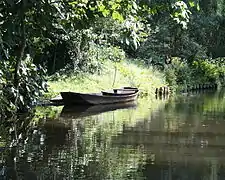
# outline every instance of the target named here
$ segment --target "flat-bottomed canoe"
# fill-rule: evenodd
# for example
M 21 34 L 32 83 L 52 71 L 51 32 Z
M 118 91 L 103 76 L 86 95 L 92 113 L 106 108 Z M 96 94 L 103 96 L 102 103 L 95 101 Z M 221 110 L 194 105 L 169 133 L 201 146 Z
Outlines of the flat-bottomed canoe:
M 63 101 L 65 105 L 80 104 L 86 104 L 93 105 L 102 104 L 106 104 L 123 103 L 136 100 L 138 95 L 138 91 L 137 89 L 135 90 L 125 91 L 121 93 L 107 92 L 107 91 L 99 93 L 89 93 L 91 94 L 85 93 L 67 92 L 61 92 L 61 95 L 63 99 Z

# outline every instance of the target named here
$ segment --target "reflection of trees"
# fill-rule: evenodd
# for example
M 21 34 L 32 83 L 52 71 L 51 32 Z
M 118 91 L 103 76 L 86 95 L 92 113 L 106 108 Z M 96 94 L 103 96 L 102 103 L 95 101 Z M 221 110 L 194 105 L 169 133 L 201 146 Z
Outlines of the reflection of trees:
M 4 144 L 4 149 L 5 150 L 1 151 L 2 159 L 1 175 L 0 178 L 13 179 L 13 180 L 22 179 L 35 179 L 36 176 L 29 164 L 28 161 L 24 161 L 24 159 L 28 160 L 32 158 L 35 153 L 35 151 L 32 153 L 27 153 L 27 151 L 26 150 L 30 148 L 28 141 L 29 140 L 25 137 L 24 130 L 26 128 L 25 132 L 29 133 L 30 132 L 30 128 L 28 119 L 24 117 L 20 117 L 24 120 L 13 117 L 9 121 L 5 122 L 2 122 L 1 126 L 0 126 L 2 130 L 0 135 L 5 143 Z M 34 136 L 31 137 L 35 140 L 36 140 Z
M 224 91 L 220 92 L 209 92 L 202 94 L 188 95 L 188 97 L 183 96 L 172 99 L 165 105 L 165 109 L 161 109 L 152 114 L 148 119 L 149 120 L 140 121 L 133 127 L 125 127 L 123 133 L 113 138 L 112 143 L 114 147 L 125 147 L 134 149 L 140 146 L 142 146 L 147 155 L 147 160 L 144 166 L 140 165 L 139 171 L 143 170 L 144 176 L 147 179 L 161 179 L 165 180 L 174 179 L 224 179 L 222 167 L 220 168 L 225 161 L 224 154 L 225 150 L 225 124 L 223 116 L 225 115 L 224 102 Z
M 187 179 L 196 180 L 208 178 L 210 175 L 210 169 L 208 165 L 207 164 L 199 163 L 200 164 L 192 163 L 187 163 L 185 164 L 181 163 L 177 163 L 163 162 L 160 164 L 153 164 L 150 162 L 148 160 L 146 164 L 143 168 L 142 166 L 143 172 L 143 174 L 146 179 L 163 180 L 185 180 Z
M 206 120 L 211 118 L 209 117 L 215 117 L 220 118 L 220 120 L 224 119 L 225 106 L 224 89 L 221 90 L 216 92 L 214 91 L 209 91 L 204 93 L 196 94 L 191 94 L 186 98 L 182 97 L 184 96 L 173 98 L 175 99 L 171 99 L 171 102 L 175 101 L 175 103 L 168 103 L 166 106 L 166 113 L 169 112 L 178 112 L 182 114 L 193 114 L 193 112 L 197 112 L 200 114 L 198 115 L 208 116 L 208 118 L 203 119 Z
M 161 177 L 165 179 L 170 176 L 173 179 L 180 178 L 187 174 L 188 179 L 206 176 L 216 177 L 214 172 L 220 171 L 218 156 L 223 161 L 224 150 L 220 150 L 224 145 L 225 136 L 223 122 L 211 125 L 209 121 L 205 121 L 209 117 L 204 115 L 208 106 L 214 108 L 217 100 L 222 103 L 221 94 L 219 96 L 211 95 L 204 97 L 200 95 L 186 98 L 180 97 L 168 103 L 164 106 L 164 102 L 150 107 L 146 106 L 146 101 L 137 109 L 121 110 L 105 113 L 94 116 L 84 117 L 76 119 L 72 117 L 61 117 L 57 118 L 57 111 L 51 112 L 51 109 L 45 109 L 45 113 L 36 113 L 34 118 L 41 117 L 44 122 L 40 121 L 36 125 L 31 123 L 29 118 L 19 120 L 14 123 L 0 126 L 1 132 L 1 147 L 4 160 L 2 170 L 3 174 L 8 177 L 14 177 L 14 179 L 41 179 L 39 180 L 72 179 L 141 179 L 145 177 Z M 55 120 L 47 118 L 45 114 L 55 118 Z M 176 160 L 180 163 L 174 164 L 169 164 Z M 210 164 L 211 169 L 205 166 L 206 163 Z M 164 166 L 159 162 L 167 162 Z M 146 157 L 152 160 L 146 162 Z M 182 162 L 187 162 L 186 167 Z M 198 166 L 193 165 L 198 161 Z M 198 171 L 199 175 L 193 171 Z M 203 122 L 206 126 L 202 126 Z M 8 148 L 11 144 L 12 148 Z M 194 174 L 197 176 L 190 176 Z
M 86 123 L 81 124 L 84 128 L 82 147 L 83 156 L 74 159 L 79 159 L 83 162 L 87 162 L 83 168 L 83 171 L 85 175 L 85 179 L 118 179 L 122 178 L 126 174 L 130 167 L 127 164 L 131 165 L 131 163 L 139 159 L 140 154 L 136 153 L 132 153 L 130 150 L 124 149 L 115 148 L 111 148 L 111 137 L 115 136 L 118 132 L 122 130 L 121 128 L 123 127 L 124 121 L 131 122 L 132 124 L 132 119 L 126 119 L 122 120 L 118 117 L 123 117 L 124 113 L 120 114 L 121 110 L 120 112 L 113 112 L 107 113 L 92 117 L 85 118 L 81 119 L 73 120 L 79 122 L 79 120 Z M 77 129 L 77 126 L 72 128 Z M 131 116 L 125 116 L 128 117 L 133 117 Z M 129 163 L 128 160 L 132 161 Z
M 96 116 L 85 117 L 77 119 L 69 118 L 66 119 L 61 117 L 57 118 L 58 111 L 54 108 L 52 113 L 51 108 L 41 109 L 41 112 L 35 112 L 34 121 L 29 121 L 33 117 L 27 118 L 23 117 L 19 120 L 12 121 L 12 124 L 2 125 L 1 129 L 3 129 L 1 136 L 4 140 L 2 143 L 6 149 L 2 154 L 4 160 L 2 170 L 4 177 L 15 179 L 39 179 L 41 180 L 70 179 L 131 179 L 140 176 L 136 173 L 139 163 L 143 162 L 145 157 L 142 153 L 142 149 L 133 150 L 132 148 L 117 148 L 111 146 L 111 142 L 113 137 L 122 132 L 125 126 L 134 126 L 139 119 L 149 113 L 158 106 L 157 102 L 155 105 L 150 107 L 145 105 L 145 109 L 141 106 L 137 109 L 121 110 L 100 114 Z M 56 118 L 54 121 L 50 117 Z M 38 118 L 41 118 L 38 123 Z

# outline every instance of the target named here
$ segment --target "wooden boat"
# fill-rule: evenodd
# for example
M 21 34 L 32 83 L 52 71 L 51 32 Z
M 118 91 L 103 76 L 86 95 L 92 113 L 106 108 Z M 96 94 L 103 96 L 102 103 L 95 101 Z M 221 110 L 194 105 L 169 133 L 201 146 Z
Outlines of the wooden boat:
M 124 90 L 124 92 L 121 88 L 121 93 L 119 93 L 112 91 L 106 91 L 98 93 L 85 93 L 67 92 L 61 92 L 61 95 L 63 99 L 63 101 L 65 105 L 80 104 L 86 104 L 93 105 L 102 104 L 106 104 L 123 103 L 136 100 L 138 95 L 138 90 L 137 88 L 134 90 L 128 90 L 130 91 Z
M 62 95 L 59 95 L 51 99 L 50 100 L 51 103 L 48 105 L 53 105 L 57 106 L 64 105 L 64 102 L 61 96 Z
M 123 88 L 121 89 L 114 89 L 110 91 L 102 91 L 102 94 L 105 95 L 119 96 L 122 95 L 129 95 L 134 94 L 138 92 L 138 89 L 127 89 Z
M 62 117 L 67 117 L 78 118 L 90 116 L 100 114 L 106 112 L 114 111 L 120 109 L 125 109 L 136 108 L 137 104 L 135 101 L 131 101 L 129 102 L 123 103 L 107 104 L 91 105 L 82 105 L 68 106 L 64 106 L 60 115 Z

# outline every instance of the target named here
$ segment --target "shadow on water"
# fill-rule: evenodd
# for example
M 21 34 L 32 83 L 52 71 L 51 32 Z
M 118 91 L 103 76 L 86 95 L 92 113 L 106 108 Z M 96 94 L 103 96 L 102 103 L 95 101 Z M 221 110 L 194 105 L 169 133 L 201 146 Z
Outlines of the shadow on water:
M 132 101 L 132 102 L 123 103 L 109 104 L 102 105 L 86 106 L 85 105 L 81 106 L 64 106 L 62 110 L 61 115 L 63 117 L 74 117 L 78 118 L 82 117 L 91 116 L 106 112 L 113 111 L 120 109 L 122 109 L 135 108 L 137 105 L 137 103 Z
M 37 108 L 35 113 L 25 117 L 12 121 L 12 123 L 3 123 L 0 127 L 0 153 L 1 157 L 0 162 L 0 179 L 31 180 L 69 180 L 73 179 L 102 180 L 110 179 L 115 180 L 132 179 L 177 180 L 190 180 L 208 179 L 218 180 L 225 179 L 225 91 L 209 91 L 198 93 L 191 93 L 169 99 L 153 100 L 140 100 L 138 104 L 129 103 L 125 105 L 119 104 L 115 106 L 72 107 L 64 107 L 63 109 L 59 107 L 47 107 Z

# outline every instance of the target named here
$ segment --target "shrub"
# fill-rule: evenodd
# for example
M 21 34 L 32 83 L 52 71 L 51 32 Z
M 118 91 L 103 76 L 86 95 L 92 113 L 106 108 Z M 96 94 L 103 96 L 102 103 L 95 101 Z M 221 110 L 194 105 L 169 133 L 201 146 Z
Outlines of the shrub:
M 219 69 L 218 65 L 214 63 L 209 60 L 200 60 L 198 61 L 194 61 L 192 67 L 194 71 L 194 74 L 192 75 L 199 77 L 199 80 L 204 83 L 211 82 L 217 82 L 219 79 Z
M 12 58 L 10 61 L 0 61 L 0 88 L 1 86 L 0 95 L 0 115 L 2 119 L 3 119 L 11 115 L 15 112 L 24 112 L 30 109 L 32 105 L 36 103 L 42 92 L 46 90 L 45 71 L 41 66 L 37 66 L 32 63 L 32 60 L 29 55 L 22 61 L 18 75 L 19 79 L 18 87 L 14 85 L 14 72 L 15 62 Z
M 60 78 L 61 79 L 65 78 L 69 76 L 81 74 L 86 73 L 95 74 L 93 73 L 101 74 L 104 62 L 108 60 L 115 62 L 119 62 L 124 60 L 125 58 L 125 52 L 121 49 L 118 47 L 108 46 L 98 45 L 94 43 L 90 43 L 90 45 L 89 49 L 86 53 L 82 55 L 82 64 L 81 66 L 81 62 L 73 62 L 76 64 L 69 64 L 65 67 L 50 77 L 51 80 L 56 80 Z
M 165 70 L 166 81 L 167 81 L 170 86 L 174 88 L 179 87 L 177 86 L 186 88 L 188 86 L 192 86 L 197 84 L 212 83 L 220 83 L 224 81 L 225 73 L 225 66 L 223 65 L 223 61 L 219 60 L 213 60 L 209 59 L 207 60 L 195 59 L 191 64 L 181 60 L 181 59 L 177 58 L 173 58 L 172 63 L 172 64 L 168 66 Z

